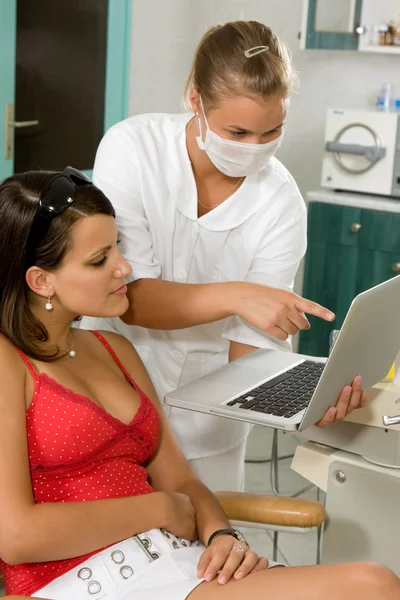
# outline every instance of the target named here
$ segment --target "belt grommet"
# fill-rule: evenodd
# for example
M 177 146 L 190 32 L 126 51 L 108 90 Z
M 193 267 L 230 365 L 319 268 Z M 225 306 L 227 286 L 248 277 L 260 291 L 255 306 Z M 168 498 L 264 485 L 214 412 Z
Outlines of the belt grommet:
M 90 579 L 92 576 L 92 571 L 91 569 L 87 567 L 84 567 L 78 570 L 77 576 L 78 578 L 84 581 Z
M 154 560 L 158 560 L 156 559 L 160 558 L 160 554 L 157 552 L 152 552 L 151 555 L 153 559 Z
M 93 580 L 88 585 L 87 590 L 90 595 L 95 595 L 99 593 L 101 591 L 102 587 L 99 581 Z
M 189 546 L 188 545 L 187 541 L 186 540 L 182 538 L 178 538 L 181 544 L 185 547 Z
M 179 549 L 180 547 L 179 543 L 175 540 L 173 540 L 172 543 L 173 548 L 175 549 Z
M 127 579 L 131 577 L 134 573 L 133 569 L 128 565 L 123 565 L 120 569 L 120 574 L 122 578 Z
M 142 543 L 146 549 L 149 549 L 151 546 L 152 545 L 150 539 L 146 537 L 142 537 L 144 538 L 140 538 Z
M 114 563 L 119 564 L 123 563 L 125 559 L 125 557 L 124 553 L 120 550 L 116 550 L 112 552 L 111 553 L 111 558 Z

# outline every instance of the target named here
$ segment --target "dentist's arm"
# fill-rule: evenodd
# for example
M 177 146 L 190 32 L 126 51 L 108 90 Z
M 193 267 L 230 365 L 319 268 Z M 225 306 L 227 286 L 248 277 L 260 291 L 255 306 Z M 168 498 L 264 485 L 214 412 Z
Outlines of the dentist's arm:
M 228 282 L 208 284 L 185 284 L 156 279 L 144 278 L 129 284 L 128 289 L 129 309 L 121 318 L 127 324 L 165 330 L 181 329 L 201 324 L 213 322 L 231 316 L 238 315 L 254 326 L 282 341 L 300 329 L 309 329 L 309 323 L 304 313 L 310 314 L 329 321 L 334 320 L 334 314 L 318 304 L 305 299 L 289 291 L 255 283 L 243 282 Z

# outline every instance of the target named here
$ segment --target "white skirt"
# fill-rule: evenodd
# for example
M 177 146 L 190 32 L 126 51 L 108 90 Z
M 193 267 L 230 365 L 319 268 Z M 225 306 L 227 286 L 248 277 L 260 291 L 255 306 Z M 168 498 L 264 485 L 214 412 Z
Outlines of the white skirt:
M 193 542 L 177 538 L 164 530 L 155 529 L 125 540 L 103 550 L 34 593 L 33 597 L 54 600 L 116 600 L 131 600 L 136 597 L 141 600 L 185 600 L 192 590 L 205 580 L 197 578 L 197 565 L 205 548 L 199 541 Z M 270 568 L 278 564 L 270 562 Z M 136 596 L 132 592 L 138 592 Z

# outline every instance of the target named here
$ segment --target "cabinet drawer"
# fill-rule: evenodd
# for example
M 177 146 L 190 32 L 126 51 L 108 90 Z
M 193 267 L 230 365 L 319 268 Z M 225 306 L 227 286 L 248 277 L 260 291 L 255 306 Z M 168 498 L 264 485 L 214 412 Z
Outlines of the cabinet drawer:
M 353 246 L 391 253 L 400 253 L 400 214 L 389 213 L 321 203 L 310 203 L 308 221 L 308 241 L 318 241 L 349 246 Z
M 366 210 L 361 210 L 360 221 L 361 227 L 357 235 L 359 247 L 383 252 L 394 253 L 400 253 L 400 214 L 387 213 L 383 212 Z
M 394 254 L 374 250 L 367 248 L 359 248 L 357 253 L 356 280 L 356 287 L 355 292 L 358 294 L 387 280 L 395 276 L 400 274 L 400 253 Z
M 358 233 L 352 230 L 354 225 L 360 223 L 362 209 L 313 202 L 309 204 L 308 211 L 308 237 L 309 241 L 323 242 L 349 246 L 357 246 L 358 240 Z

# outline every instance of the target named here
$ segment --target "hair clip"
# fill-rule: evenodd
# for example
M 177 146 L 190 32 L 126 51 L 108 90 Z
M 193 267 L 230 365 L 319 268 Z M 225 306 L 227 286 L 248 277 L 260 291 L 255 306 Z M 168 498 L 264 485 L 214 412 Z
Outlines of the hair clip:
M 269 47 L 267 46 L 258 46 L 254 47 L 244 51 L 244 54 L 246 58 L 250 58 L 263 52 L 269 50 Z

